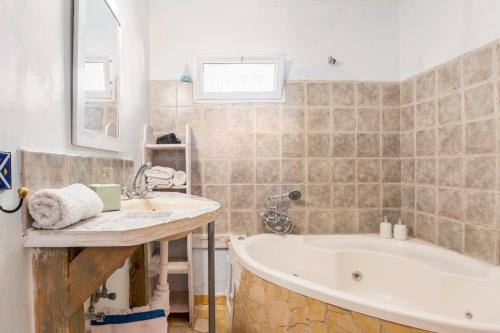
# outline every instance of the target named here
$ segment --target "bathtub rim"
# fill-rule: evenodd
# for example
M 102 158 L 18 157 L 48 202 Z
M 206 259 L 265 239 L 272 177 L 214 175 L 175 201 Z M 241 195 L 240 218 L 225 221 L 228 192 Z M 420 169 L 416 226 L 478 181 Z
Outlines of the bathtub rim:
M 236 259 L 241 266 L 257 276 L 286 289 L 321 301 L 325 303 L 340 307 L 380 319 L 429 331 L 443 333 L 491 333 L 500 332 L 500 325 L 463 320 L 440 315 L 436 315 L 430 312 L 399 307 L 393 304 L 371 300 L 367 301 L 364 297 L 323 286 L 305 279 L 281 272 L 258 262 L 246 251 L 246 247 L 260 238 L 271 238 L 284 236 L 269 234 L 258 234 L 253 236 L 234 235 L 230 237 L 229 248 L 232 258 Z M 378 239 L 384 242 L 394 242 L 393 245 L 404 246 L 412 248 L 424 248 L 439 251 L 446 256 L 460 257 L 488 269 L 494 268 L 499 270 L 499 267 L 458 253 L 421 240 L 412 238 L 402 242 L 392 239 L 382 239 L 374 234 L 359 234 L 353 235 L 335 234 L 333 235 L 287 235 L 286 237 L 300 238 L 303 243 L 306 238 L 318 238 L 325 237 L 349 239 L 355 240 Z

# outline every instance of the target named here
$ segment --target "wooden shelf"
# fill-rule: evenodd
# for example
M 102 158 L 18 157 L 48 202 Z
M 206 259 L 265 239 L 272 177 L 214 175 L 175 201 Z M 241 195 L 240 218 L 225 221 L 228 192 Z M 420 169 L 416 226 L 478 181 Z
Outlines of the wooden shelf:
M 153 191 L 155 190 L 159 191 L 170 190 L 183 190 L 187 189 L 187 185 L 182 185 L 180 186 L 173 186 L 169 187 L 165 186 L 157 186 L 153 187 Z
M 145 144 L 145 148 L 151 150 L 175 150 L 184 149 L 186 148 L 186 144 Z

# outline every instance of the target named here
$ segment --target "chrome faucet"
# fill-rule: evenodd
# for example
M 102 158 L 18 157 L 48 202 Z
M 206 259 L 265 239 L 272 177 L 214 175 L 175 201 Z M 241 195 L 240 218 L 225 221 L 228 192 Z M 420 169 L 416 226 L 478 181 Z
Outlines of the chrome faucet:
M 267 200 L 269 201 L 270 205 L 265 208 L 260 214 L 261 220 L 265 230 L 277 234 L 287 234 L 292 231 L 294 226 L 294 222 L 290 216 L 284 211 L 280 209 L 280 205 L 283 201 L 287 199 L 295 201 L 300 199 L 302 195 L 300 191 L 294 191 L 270 196 Z
M 143 198 L 152 192 L 147 185 L 146 178 L 145 174 L 147 170 L 151 169 L 152 165 L 151 162 L 147 162 L 141 166 L 135 175 L 133 183 L 130 187 L 125 188 L 125 194 L 129 199 L 134 198 Z

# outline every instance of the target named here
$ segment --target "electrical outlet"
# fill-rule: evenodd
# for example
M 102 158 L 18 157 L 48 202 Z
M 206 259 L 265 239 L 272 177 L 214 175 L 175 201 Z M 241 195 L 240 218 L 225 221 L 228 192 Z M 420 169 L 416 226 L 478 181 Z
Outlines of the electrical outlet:
M 0 152 L 0 190 L 3 190 L 12 189 L 12 181 L 11 160 L 11 153 L 9 152 Z

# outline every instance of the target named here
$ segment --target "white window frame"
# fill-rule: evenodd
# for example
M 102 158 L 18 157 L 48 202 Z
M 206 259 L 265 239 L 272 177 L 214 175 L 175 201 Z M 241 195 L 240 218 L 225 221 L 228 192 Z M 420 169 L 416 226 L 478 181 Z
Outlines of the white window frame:
M 194 55 L 194 61 L 193 100 L 200 103 L 207 102 L 230 103 L 241 102 L 239 103 L 252 102 L 282 102 L 284 99 L 283 89 L 284 91 L 284 56 L 276 55 Z M 203 91 L 204 83 L 204 64 L 214 64 L 220 63 L 225 64 L 231 63 L 240 64 L 246 63 L 257 64 L 276 64 L 275 79 L 275 84 L 274 91 L 270 92 L 209 92 Z
M 88 101 L 96 101 L 115 102 L 116 81 L 116 77 L 114 75 L 114 63 L 113 59 L 111 55 L 100 54 L 100 55 L 93 54 L 85 56 L 85 63 L 99 63 L 103 64 L 105 73 L 104 74 L 104 80 L 106 84 L 105 90 L 101 91 L 85 90 L 85 96 Z

